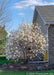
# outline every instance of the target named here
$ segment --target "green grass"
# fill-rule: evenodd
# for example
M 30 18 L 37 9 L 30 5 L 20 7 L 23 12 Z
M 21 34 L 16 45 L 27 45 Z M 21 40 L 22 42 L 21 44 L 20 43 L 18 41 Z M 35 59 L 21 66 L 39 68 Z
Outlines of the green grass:
M 0 70 L 0 75 L 26 75 L 25 72 L 18 72 L 8 71 L 4 71 Z
M 3 65 L 5 62 L 6 64 L 13 63 L 19 63 L 23 61 L 22 59 L 17 60 L 19 61 L 10 60 L 12 59 L 8 60 L 6 59 L 6 55 L 0 55 L 0 65 Z
M 13 60 L 8 60 L 6 59 L 6 55 L 0 55 L 0 65 L 4 64 L 4 63 L 8 64 L 9 63 L 14 63 Z
M 0 55 L 0 57 L 6 57 L 6 55 Z
M 0 75 L 54 75 L 54 70 L 44 71 L 31 72 L 18 72 L 8 71 L 4 71 L 0 70 Z

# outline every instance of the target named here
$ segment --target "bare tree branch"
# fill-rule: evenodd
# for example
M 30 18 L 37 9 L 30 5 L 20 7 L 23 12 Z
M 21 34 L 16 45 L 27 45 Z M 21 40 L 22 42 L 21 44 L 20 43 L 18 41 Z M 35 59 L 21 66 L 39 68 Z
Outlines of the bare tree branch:
M 1 0 L 3 1 L 0 0 L 1 1 L 0 6 L 0 25 L 4 24 L 9 22 L 11 20 L 7 20 L 12 18 L 10 18 L 10 13 L 7 11 L 9 11 L 9 7 L 8 6 L 10 2 L 10 0 Z

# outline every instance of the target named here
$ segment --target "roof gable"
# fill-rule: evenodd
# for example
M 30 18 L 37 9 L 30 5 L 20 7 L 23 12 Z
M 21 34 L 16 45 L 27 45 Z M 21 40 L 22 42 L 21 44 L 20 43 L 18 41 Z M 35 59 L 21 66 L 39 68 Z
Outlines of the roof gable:
M 46 22 L 54 22 L 54 6 L 36 6 L 36 7 L 41 15 L 45 21 Z

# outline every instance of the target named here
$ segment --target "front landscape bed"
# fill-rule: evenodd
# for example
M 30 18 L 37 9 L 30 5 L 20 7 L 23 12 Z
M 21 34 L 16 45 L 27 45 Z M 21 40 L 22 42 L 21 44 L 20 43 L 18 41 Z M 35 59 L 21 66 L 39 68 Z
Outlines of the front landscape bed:
M 15 71 L 20 71 L 24 72 L 27 71 L 25 72 L 38 71 L 45 71 L 50 70 L 54 70 L 54 64 L 52 65 L 47 66 L 49 67 L 45 67 L 43 63 L 43 65 L 41 64 L 28 64 L 30 63 L 26 64 L 23 63 L 19 64 L 21 63 L 16 64 L 10 63 L 12 64 L 2 65 L 0 66 L 0 70 Z
M 0 58 L 0 70 L 15 71 L 29 71 L 27 72 L 31 71 L 29 72 L 34 71 L 43 71 L 50 70 L 54 69 L 54 64 L 46 66 L 44 65 L 46 64 L 37 64 L 25 63 L 22 62 L 23 60 L 16 61 L 16 62 L 12 60 L 7 60 L 5 57 L 5 55 L 1 55 Z

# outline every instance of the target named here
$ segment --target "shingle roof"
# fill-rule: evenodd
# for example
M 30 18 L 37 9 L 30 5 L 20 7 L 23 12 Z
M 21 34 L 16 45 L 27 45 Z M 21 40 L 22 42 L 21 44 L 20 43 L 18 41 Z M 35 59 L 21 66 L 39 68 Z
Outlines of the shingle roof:
M 54 22 L 54 5 L 52 6 L 36 6 L 36 7 L 42 16 L 45 21 L 48 22 Z

